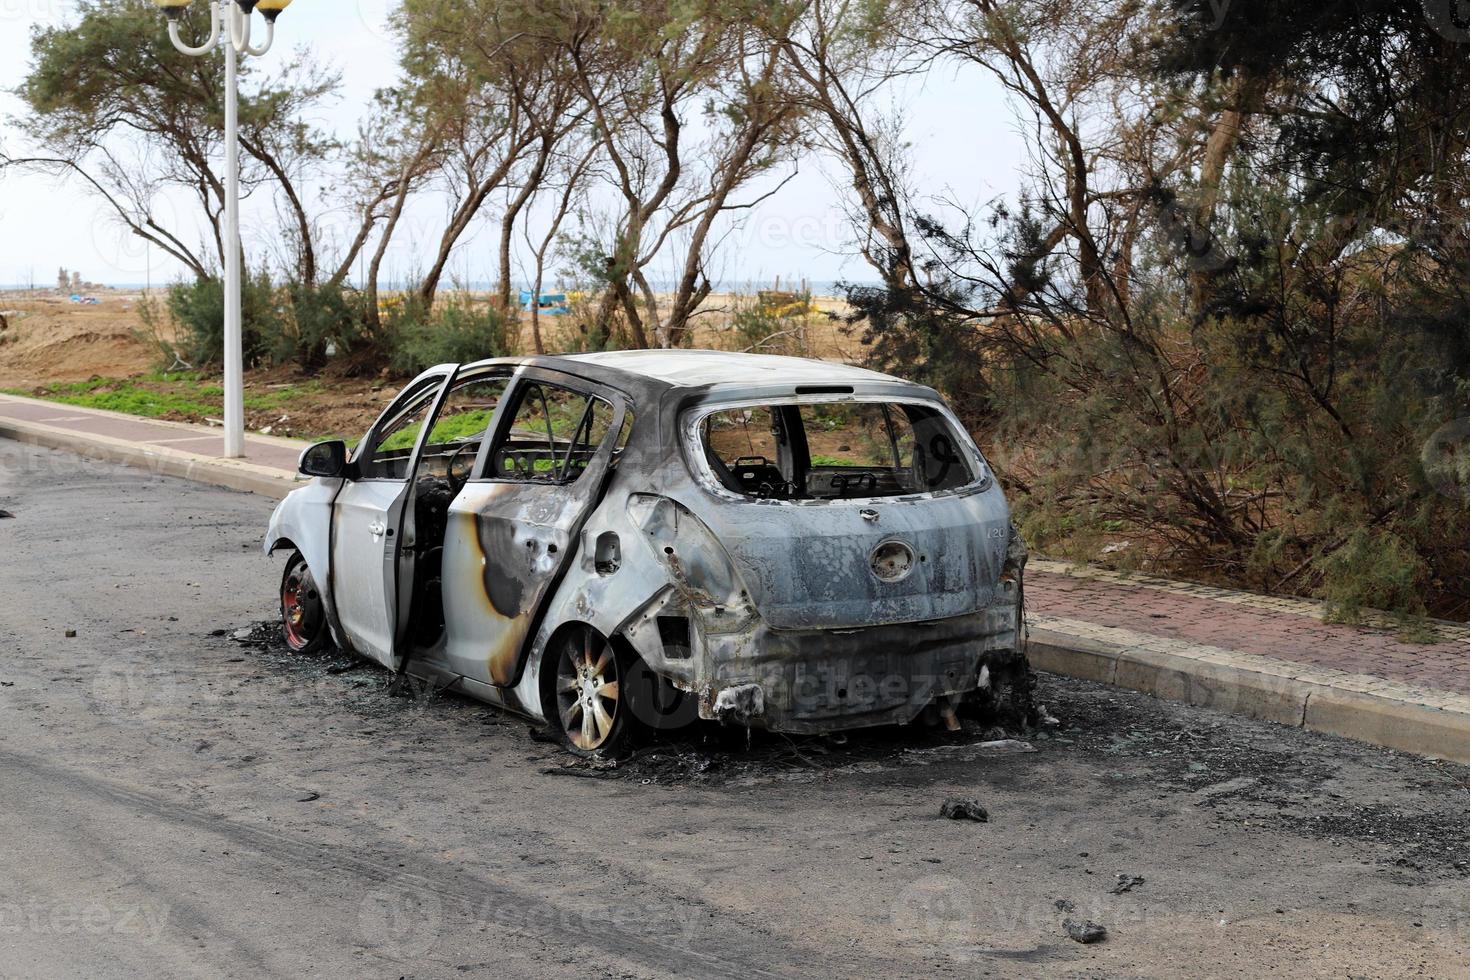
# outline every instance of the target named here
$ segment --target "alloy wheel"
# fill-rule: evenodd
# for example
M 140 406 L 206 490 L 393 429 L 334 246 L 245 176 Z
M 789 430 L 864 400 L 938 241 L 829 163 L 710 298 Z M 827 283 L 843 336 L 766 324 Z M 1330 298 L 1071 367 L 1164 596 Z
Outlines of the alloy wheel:
M 556 683 L 557 706 L 561 727 L 574 747 L 585 752 L 594 752 L 606 746 L 614 735 L 622 708 L 622 695 L 617 658 L 611 646 L 589 628 L 565 643 L 559 662 Z

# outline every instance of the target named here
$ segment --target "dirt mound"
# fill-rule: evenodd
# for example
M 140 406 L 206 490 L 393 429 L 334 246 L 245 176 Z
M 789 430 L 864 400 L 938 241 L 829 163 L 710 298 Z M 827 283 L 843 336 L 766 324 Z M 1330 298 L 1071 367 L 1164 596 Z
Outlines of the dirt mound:
M 54 382 L 81 381 L 95 376 L 124 377 L 144 373 L 157 366 L 158 351 L 138 336 L 143 324 L 137 308 L 142 297 L 136 293 L 102 293 L 97 304 L 72 303 L 69 299 L 0 292 L 0 308 L 8 325 L 0 339 L 0 387 L 25 387 Z

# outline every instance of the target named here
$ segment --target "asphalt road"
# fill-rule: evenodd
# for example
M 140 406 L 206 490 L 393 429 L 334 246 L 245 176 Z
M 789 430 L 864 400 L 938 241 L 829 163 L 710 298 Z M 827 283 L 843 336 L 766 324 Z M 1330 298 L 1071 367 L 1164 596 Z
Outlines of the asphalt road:
M 337 654 L 299 660 L 274 645 L 217 636 L 270 618 L 280 566 L 258 552 L 270 502 L 3 442 L 0 449 L 0 559 L 0 976 L 673 976 L 1470 976 L 1470 770 L 1043 675 L 1040 694 L 1062 726 L 997 748 L 917 730 L 799 741 L 714 731 L 650 747 L 617 771 L 578 765 L 515 719 L 450 695 L 389 698 L 382 671 Z M 940 801 L 957 794 L 982 801 L 990 823 L 940 820 Z M 1065 918 L 1106 926 L 1107 940 L 1084 947 L 1063 932 Z M 1144 879 L 1120 893 L 1119 874 Z

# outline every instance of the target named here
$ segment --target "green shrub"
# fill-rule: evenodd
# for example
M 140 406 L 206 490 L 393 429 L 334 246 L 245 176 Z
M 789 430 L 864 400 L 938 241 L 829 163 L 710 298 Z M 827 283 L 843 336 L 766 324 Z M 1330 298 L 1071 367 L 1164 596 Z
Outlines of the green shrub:
M 417 297 L 408 298 L 392 312 L 386 325 L 389 368 L 398 374 L 409 375 L 441 363 L 462 363 L 507 355 L 513 351 L 512 334 L 506 317 L 490 305 L 478 306 L 468 296 L 452 295 L 444 298 L 431 310 Z
M 367 325 L 362 296 L 354 289 L 336 283 L 310 287 L 293 280 L 277 288 L 265 271 L 242 282 L 243 353 L 246 368 L 290 363 L 311 374 L 323 368 L 331 351 L 350 352 L 373 348 L 376 342 Z M 222 363 L 224 299 L 222 280 L 214 277 L 171 285 L 162 306 L 147 298 L 138 307 L 144 326 L 137 334 L 140 340 L 159 349 L 163 369 L 178 368 L 180 360 L 196 369 Z M 176 341 L 165 340 L 161 322 L 165 313 L 178 326 Z
M 224 288 L 222 280 L 216 276 L 173 284 L 169 289 L 165 305 L 169 314 L 182 330 L 175 346 L 182 358 L 195 368 L 223 363 Z M 266 361 L 270 352 L 270 339 L 282 334 L 281 315 L 276 306 L 275 293 L 268 272 L 263 270 L 257 274 L 245 276 L 242 283 L 242 348 L 244 363 L 247 368 L 259 366 Z
M 1228 257 L 1197 301 L 1182 259 L 1139 256 L 1126 281 L 1100 298 L 1049 266 L 1026 266 L 1026 257 L 1042 253 L 1031 225 L 1020 227 L 986 289 L 946 280 L 907 289 L 851 291 L 873 365 L 939 387 L 979 436 L 1010 494 L 1018 523 L 1045 553 L 1087 559 L 1135 554 L 1168 572 L 1274 593 L 1287 590 L 1324 597 L 1332 618 L 1354 620 L 1372 608 L 1394 613 L 1405 623 L 1470 611 L 1470 511 L 1455 482 L 1454 443 L 1425 443 L 1470 413 L 1470 253 L 1367 240 L 1345 249 L 1342 228 L 1298 202 L 1283 204 L 1285 192 L 1243 173 L 1229 188 L 1232 219 L 1216 245 Z M 1280 228 L 1290 228 L 1290 248 L 1277 245 Z
M 1390 532 L 1359 527 L 1349 534 L 1346 544 L 1320 562 L 1324 577 L 1321 593 L 1327 602 L 1326 617 L 1329 621 L 1360 624 L 1365 614 L 1380 610 L 1394 611 L 1403 631 L 1421 639 L 1426 631 L 1423 619 L 1427 612 L 1423 597 L 1431 575 L 1428 564 L 1412 544 Z
M 366 346 L 367 330 L 362 295 L 355 290 L 336 283 L 311 287 L 292 280 L 281 289 L 280 316 L 271 324 L 276 331 L 265 338 L 274 363 L 293 363 L 306 372 L 315 372 L 324 366 L 330 349 L 345 353 Z

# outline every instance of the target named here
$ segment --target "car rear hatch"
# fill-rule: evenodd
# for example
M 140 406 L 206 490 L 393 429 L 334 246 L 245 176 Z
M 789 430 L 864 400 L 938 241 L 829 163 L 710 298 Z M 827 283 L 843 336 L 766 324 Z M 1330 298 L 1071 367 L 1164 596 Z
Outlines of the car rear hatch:
M 761 503 L 716 509 L 708 523 L 731 555 L 760 613 L 769 625 L 777 629 L 841 628 L 942 619 L 976 612 L 991 604 L 1004 564 L 1009 535 L 1009 514 L 1002 494 L 992 491 L 936 498 L 799 506 Z
M 940 402 L 889 397 L 838 401 L 795 397 L 733 407 L 704 408 L 685 421 L 685 442 L 696 474 L 713 493 L 695 509 L 731 556 L 763 619 L 776 629 L 848 628 L 943 619 L 977 612 L 992 604 L 1009 545 L 1010 513 L 978 450 Z

